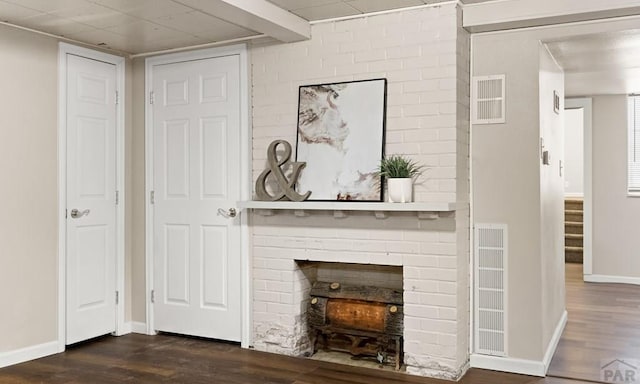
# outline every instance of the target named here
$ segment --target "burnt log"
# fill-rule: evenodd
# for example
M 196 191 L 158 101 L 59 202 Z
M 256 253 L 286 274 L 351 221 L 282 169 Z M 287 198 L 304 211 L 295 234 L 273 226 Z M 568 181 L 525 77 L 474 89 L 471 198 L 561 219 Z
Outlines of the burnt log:
M 307 312 L 308 326 L 311 328 L 318 328 L 323 326 L 327 324 L 326 315 L 326 308 L 328 299 L 324 297 L 312 297 L 309 304 Z
M 404 324 L 404 320 L 403 305 L 387 305 L 385 313 L 385 324 L 384 333 L 392 335 L 401 336 L 403 335 Z
M 403 305 L 403 291 L 386 288 L 367 286 L 362 286 L 346 285 L 338 283 L 320 282 L 315 282 L 309 294 L 313 297 L 321 297 L 360 300 L 392 304 Z

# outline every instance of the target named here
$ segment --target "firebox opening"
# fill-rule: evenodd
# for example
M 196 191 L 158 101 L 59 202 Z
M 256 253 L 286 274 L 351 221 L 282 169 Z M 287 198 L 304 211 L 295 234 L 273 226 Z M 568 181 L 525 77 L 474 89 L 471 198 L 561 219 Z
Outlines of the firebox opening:
M 378 265 L 320 262 L 297 261 L 301 279 L 305 280 L 302 286 L 306 288 L 302 295 L 303 316 L 308 334 L 311 358 L 351 365 L 399 370 L 402 365 L 404 312 L 403 311 L 403 276 L 402 267 Z

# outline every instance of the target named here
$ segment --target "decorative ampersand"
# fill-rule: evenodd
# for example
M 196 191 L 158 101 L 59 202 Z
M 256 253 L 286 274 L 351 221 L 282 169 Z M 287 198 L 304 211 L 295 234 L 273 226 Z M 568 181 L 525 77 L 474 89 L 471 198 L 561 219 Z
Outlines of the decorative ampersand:
M 311 190 L 304 194 L 300 194 L 295 191 L 294 187 L 302 170 L 306 166 L 306 162 L 290 162 L 289 160 L 292 152 L 290 144 L 283 140 L 276 140 L 271 143 L 267 150 L 267 159 L 269 164 L 268 168 L 261 173 L 256 182 L 256 193 L 259 200 L 270 201 L 284 200 L 286 195 L 289 200 L 298 202 L 306 200 L 311 195 Z M 272 173 L 280 190 L 273 195 L 268 193 L 265 186 L 267 178 Z M 292 164 L 292 174 L 288 180 L 285 175 L 282 167 L 289 165 Z M 284 153 L 280 159 L 278 159 L 277 148 L 280 144 L 284 147 Z

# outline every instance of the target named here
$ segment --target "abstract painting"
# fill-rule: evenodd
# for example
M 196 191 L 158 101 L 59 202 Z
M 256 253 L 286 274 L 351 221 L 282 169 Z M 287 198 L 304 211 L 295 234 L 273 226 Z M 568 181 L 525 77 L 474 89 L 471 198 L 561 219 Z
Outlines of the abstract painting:
M 300 86 L 299 92 L 296 162 L 306 162 L 306 167 L 301 173 L 297 186 L 298 191 L 312 191 L 308 200 L 325 201 L 347 200 L 354 201 L 383 201 L 382 189 L 376 172 L 384 153 L 384 143 L 386 108 L 386 78 L 360 81 Z

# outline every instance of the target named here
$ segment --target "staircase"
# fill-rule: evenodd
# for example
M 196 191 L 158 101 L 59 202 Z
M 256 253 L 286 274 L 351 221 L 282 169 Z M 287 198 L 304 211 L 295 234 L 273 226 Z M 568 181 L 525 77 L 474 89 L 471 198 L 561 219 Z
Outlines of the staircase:
M 572 263 L 583 263 L 583 198 L 565 198 L 565 262 Z

